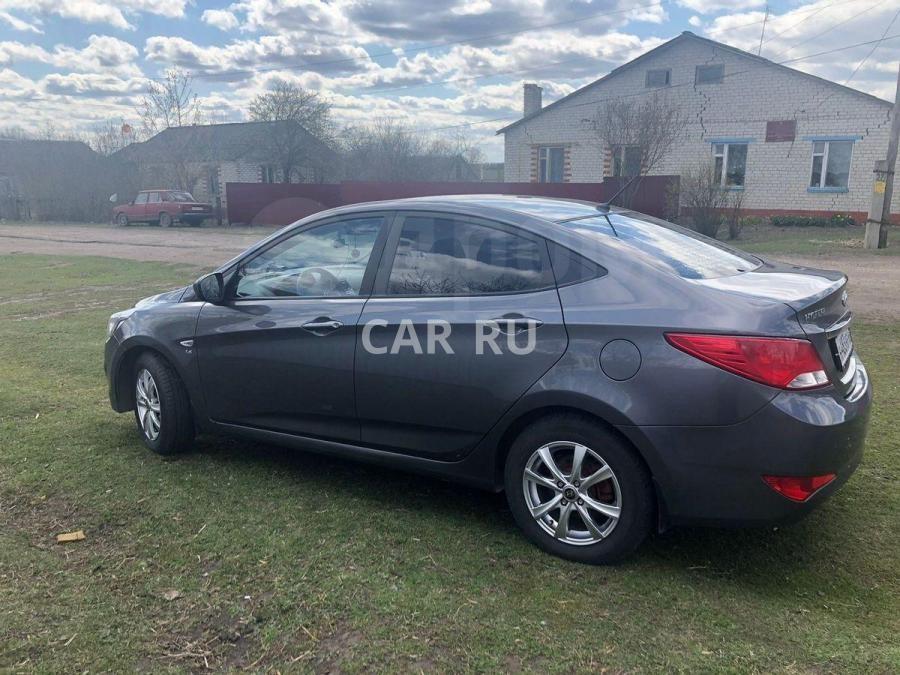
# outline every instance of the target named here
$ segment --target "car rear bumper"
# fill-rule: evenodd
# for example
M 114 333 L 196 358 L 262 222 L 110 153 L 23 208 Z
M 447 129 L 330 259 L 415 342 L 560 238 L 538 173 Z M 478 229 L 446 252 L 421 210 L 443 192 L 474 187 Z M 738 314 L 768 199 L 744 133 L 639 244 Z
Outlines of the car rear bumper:
M 622 431 L 647 452 L 663 504 L 666 518 L 672 524 L 756 525 L 790 521 L 805 515 L 837 490 L 850 476 L 861 461 L 873 393 L 866 371 L 860 364 L 859 377 L 864 379 L 853 400 L 849 400 L 832 388 L 815 392 L 783 392 L 749 419 L 736 425 L 697 427 L 621 427 Z M 835 473 L 837 478 L 803 502 L 795 502 L 777 493 L 763 481 L 763 476 L 815 476 Z

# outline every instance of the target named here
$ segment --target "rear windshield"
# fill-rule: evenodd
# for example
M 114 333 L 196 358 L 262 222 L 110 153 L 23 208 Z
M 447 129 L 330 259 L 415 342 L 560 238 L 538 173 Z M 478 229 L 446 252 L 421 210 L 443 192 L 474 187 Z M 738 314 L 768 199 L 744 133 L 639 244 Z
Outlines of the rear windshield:
M 691 279 L 703 279 L 730 276 L 755 269 L 762 263 L 759 259 L 690 230 L 668 222 L 647 216 L 630 213 L 612 213 L 580 219 L 565 221 L 561 225 L 593 237 L 613 237 L 684 278 Z
M 187 192 L 180 191 L 178 192 L 171 192 L 167 193 L 167 201 L 182 202 L 193 202 L 194 200 L 193 196 Z

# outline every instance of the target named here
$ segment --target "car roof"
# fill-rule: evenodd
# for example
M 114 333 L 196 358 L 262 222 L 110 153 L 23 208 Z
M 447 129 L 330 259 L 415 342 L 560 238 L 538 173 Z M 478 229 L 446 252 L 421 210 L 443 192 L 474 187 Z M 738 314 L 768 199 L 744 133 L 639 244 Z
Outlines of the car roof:
M 380 209 L 390 210 L 395 209 L 405 210 L 416 209 L 450 209 L 457 212 L 479 213 L 483 214 L 487 211 L 502 212 L 535 218 L 551 222 L 559 222 L 576 218 L 588 217 L 610 212 L 611 208 L 604 204 L 580 200 L 523 195 L 487 194 L 460 194 L 417 197 L 355 204 L 335 209 L 328 213 L 342 213 Z

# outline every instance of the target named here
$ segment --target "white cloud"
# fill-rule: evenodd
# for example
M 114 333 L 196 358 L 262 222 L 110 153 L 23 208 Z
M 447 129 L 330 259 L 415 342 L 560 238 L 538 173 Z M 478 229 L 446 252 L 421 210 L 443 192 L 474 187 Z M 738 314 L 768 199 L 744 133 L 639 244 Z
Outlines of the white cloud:
M 700 27 L 703 22 L 699 16 L 695 15 L 689 18 L 688 23 L 693 27 Z
M 701 14 L 709 14 L 727 10 L 746 9 L 765 6 L 767 0 L 743 0 L 738 6 L 736 2 L 725 0 L 678 0 L 678 4 L 683 7 L 690 9 Z
M 7 24 L 14 30 L 22 32 L 31 32 L 41 34 L 44 32 L 39 26 L 39 22 L 30 23 L 19 18 L 5 11 L 0 11 L 0 22 L 3 22 Z
M 213 9 L 204 11 L 201 17 L 202 21 L 212 26 L 224 31 L 229 31 L 238 27 L 240 23 L 236 15 L 232 11 Z
M 134 30 L 134 26 L 126 17 L 144 13 L 173 18 L 183 17 L 187 0 L 0 0 L 0 10 L 16 10 L 36 18 L 47 15 L 55 15 L 63 18 L 77 20 L 84 23 L 101 23 L 125 30 Z
M 21 62 L 34 62 L 43 63 L 68 70 L 85 72 L 90 71 L 103 74 L 115 73 L 120 75 L 135 76 L 140 75 L 140 71 L 134 63 L 139 53 L 134 46 L 126 42 L 110 36 L 90 35 L 86 48 L 80 49 L 67 45 L 56 45 L 51 52 L 38 45 L 11 41 L 0 42 L 0 65 L 9 65 Z

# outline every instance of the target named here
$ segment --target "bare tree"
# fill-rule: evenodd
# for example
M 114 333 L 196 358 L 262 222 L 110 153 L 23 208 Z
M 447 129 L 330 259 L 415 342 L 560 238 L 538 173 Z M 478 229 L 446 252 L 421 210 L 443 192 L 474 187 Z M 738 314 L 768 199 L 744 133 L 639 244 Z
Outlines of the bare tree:
M 667 155 L 683 131 L 687 121 L 682 111 L 665 97 L 657 94 L 641 101 L 633 99 L 612 101 L 600 107 L 594 117 L 585 121 L 603 148 L 636 148 L 641 158 L 633 175 L 646 175 L 652 172 Z
M 198 97 L 193 88 L 193 77 L 181 69 L 174 68 L 166 71 L 161 80 L 148 80 L 147 89 L 138 106 L 138 111 L 145 136 L 152 136 L 167 128 L 195 125 L 202 122 L 202 109 Z
M 403 124 L 391 119 L 380 119 L 369 125 L 344 129 L 341 140 L 345 157 L 345 176 L 350 179 L 388 181 L 451 181 L 464 179 L 474 174 L 469 165 L 480 160 L 481 152 L 477 146 L 462 136 L 447 139 L 422 136 Z
M 334 137 L 334 126 L 331 116 L 331 104 L 319 95 L 288 82 L 277 80 L 272 85 L 270 90 L 255 97 L 250 103 L 249 112 L 251 120 L 258 122 L 279 122 L 260 135 L 259 140 L 280 170 L 282 182 L 287 183 L 305 167 L 313 171 L 313 180 L 322 180 L 329 169 L 330 152 L 328 157 L 323 156 L 320 143 L 330 143 Z
M 680 201 L 692 222 L 695 230 L 707 236 L 715 238 L 726 215 L 725 210 L 729 207 L 730 193 L 722 189 L 719 178 L 716 174 L 714 164 L 707 160 L 702 160 L 696 165 L 681 171 L 680 182 Z
M 134 141 L 134 135 L 130 126 L 121 121 L 108 120 L 94 130 L 89 142 L 90 147 L 99 154 L 106 156 L 112 155 L 128 145 Z

